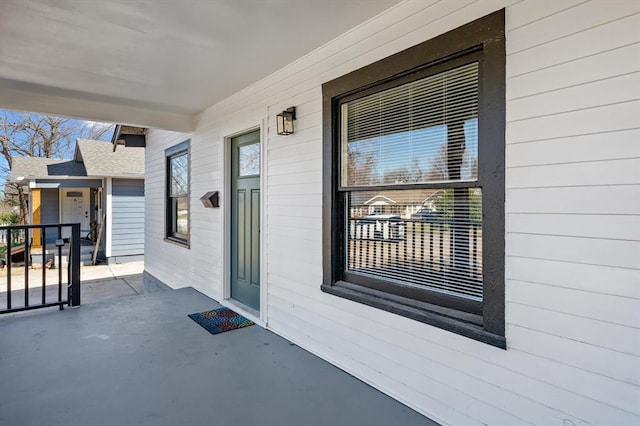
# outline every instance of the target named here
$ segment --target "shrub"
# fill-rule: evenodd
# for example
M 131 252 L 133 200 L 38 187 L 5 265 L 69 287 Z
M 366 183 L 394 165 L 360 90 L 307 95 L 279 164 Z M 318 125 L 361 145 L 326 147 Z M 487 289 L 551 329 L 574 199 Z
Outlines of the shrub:
M 5 224 L 18 224 L 19 222 L 19 214 L 14 212 L 3 212 L 5 213 L 0 213 L 0 223 Z

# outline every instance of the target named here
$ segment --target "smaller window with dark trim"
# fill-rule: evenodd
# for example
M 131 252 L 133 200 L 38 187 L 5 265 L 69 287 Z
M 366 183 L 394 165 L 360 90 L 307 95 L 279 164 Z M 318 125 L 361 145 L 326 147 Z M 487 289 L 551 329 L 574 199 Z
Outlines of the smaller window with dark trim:
M 186 245 L 189 243 L 189 191 L 190 169 L 190 157 L 189 153 L 190 143 L 188 140 L 165 150 L 166 164 L 166 174 L 167 178 L 166 187 L 166 239 Z

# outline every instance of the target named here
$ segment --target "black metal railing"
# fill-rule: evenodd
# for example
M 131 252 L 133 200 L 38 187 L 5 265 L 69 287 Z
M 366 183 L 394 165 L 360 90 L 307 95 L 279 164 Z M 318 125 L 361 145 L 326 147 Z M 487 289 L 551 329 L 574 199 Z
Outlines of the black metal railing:
M 5 274 L 0 274 L 0 314 L 57 306 L 62 310 L 65 305 L 80 306 L 80 224 L 20 225 L 0 227 L 0 240 L 4 241 L 4 255 L 0 262 Z M 63 256 L 66 256 L 66 283 L 63 279 Z M 57 274 L 53 277 L 46 272 L 57 268 Z M 38 268 L 42 269 L 40 282 L 36 282 L 38 277 Z M 47 283 L 47 281 L 54 281 L 57 277 L 57 283 Z

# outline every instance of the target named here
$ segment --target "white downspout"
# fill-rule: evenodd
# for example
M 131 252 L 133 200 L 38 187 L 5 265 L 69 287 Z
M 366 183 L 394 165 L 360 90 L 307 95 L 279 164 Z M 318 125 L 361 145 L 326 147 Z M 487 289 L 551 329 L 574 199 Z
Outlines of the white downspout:
M 105 179 L 106 195 L 106 211 L 105 236 L 105 255 L 108 260 L 111 257 L 112 249 L 112 235 L 111 231 L 112 225 L 112 178 L 109 177 Z

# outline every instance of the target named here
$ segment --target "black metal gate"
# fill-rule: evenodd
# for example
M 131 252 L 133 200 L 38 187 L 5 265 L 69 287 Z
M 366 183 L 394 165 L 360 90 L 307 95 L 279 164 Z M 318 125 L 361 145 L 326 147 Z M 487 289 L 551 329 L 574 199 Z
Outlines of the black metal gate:
M 57 306 L 62 310 L 65 305 L 80 306 L 80 224 L 21 225 L 0 227 L 0 243 L 5 245 L 4 260 L 0 259 L 5 273 L 0 275 L 0 314 Z M 42 268 L 40 283 L 33 283 L 38 276 L 37 267 Z M 63 237 L 63 229 L 72 229 L 69 237 Z M 57 274 L 46 272 L 57 269 Z M 63 270 L 66 265 L 66 278 Z M 67 260 L 63 262 L 63 255 Z

